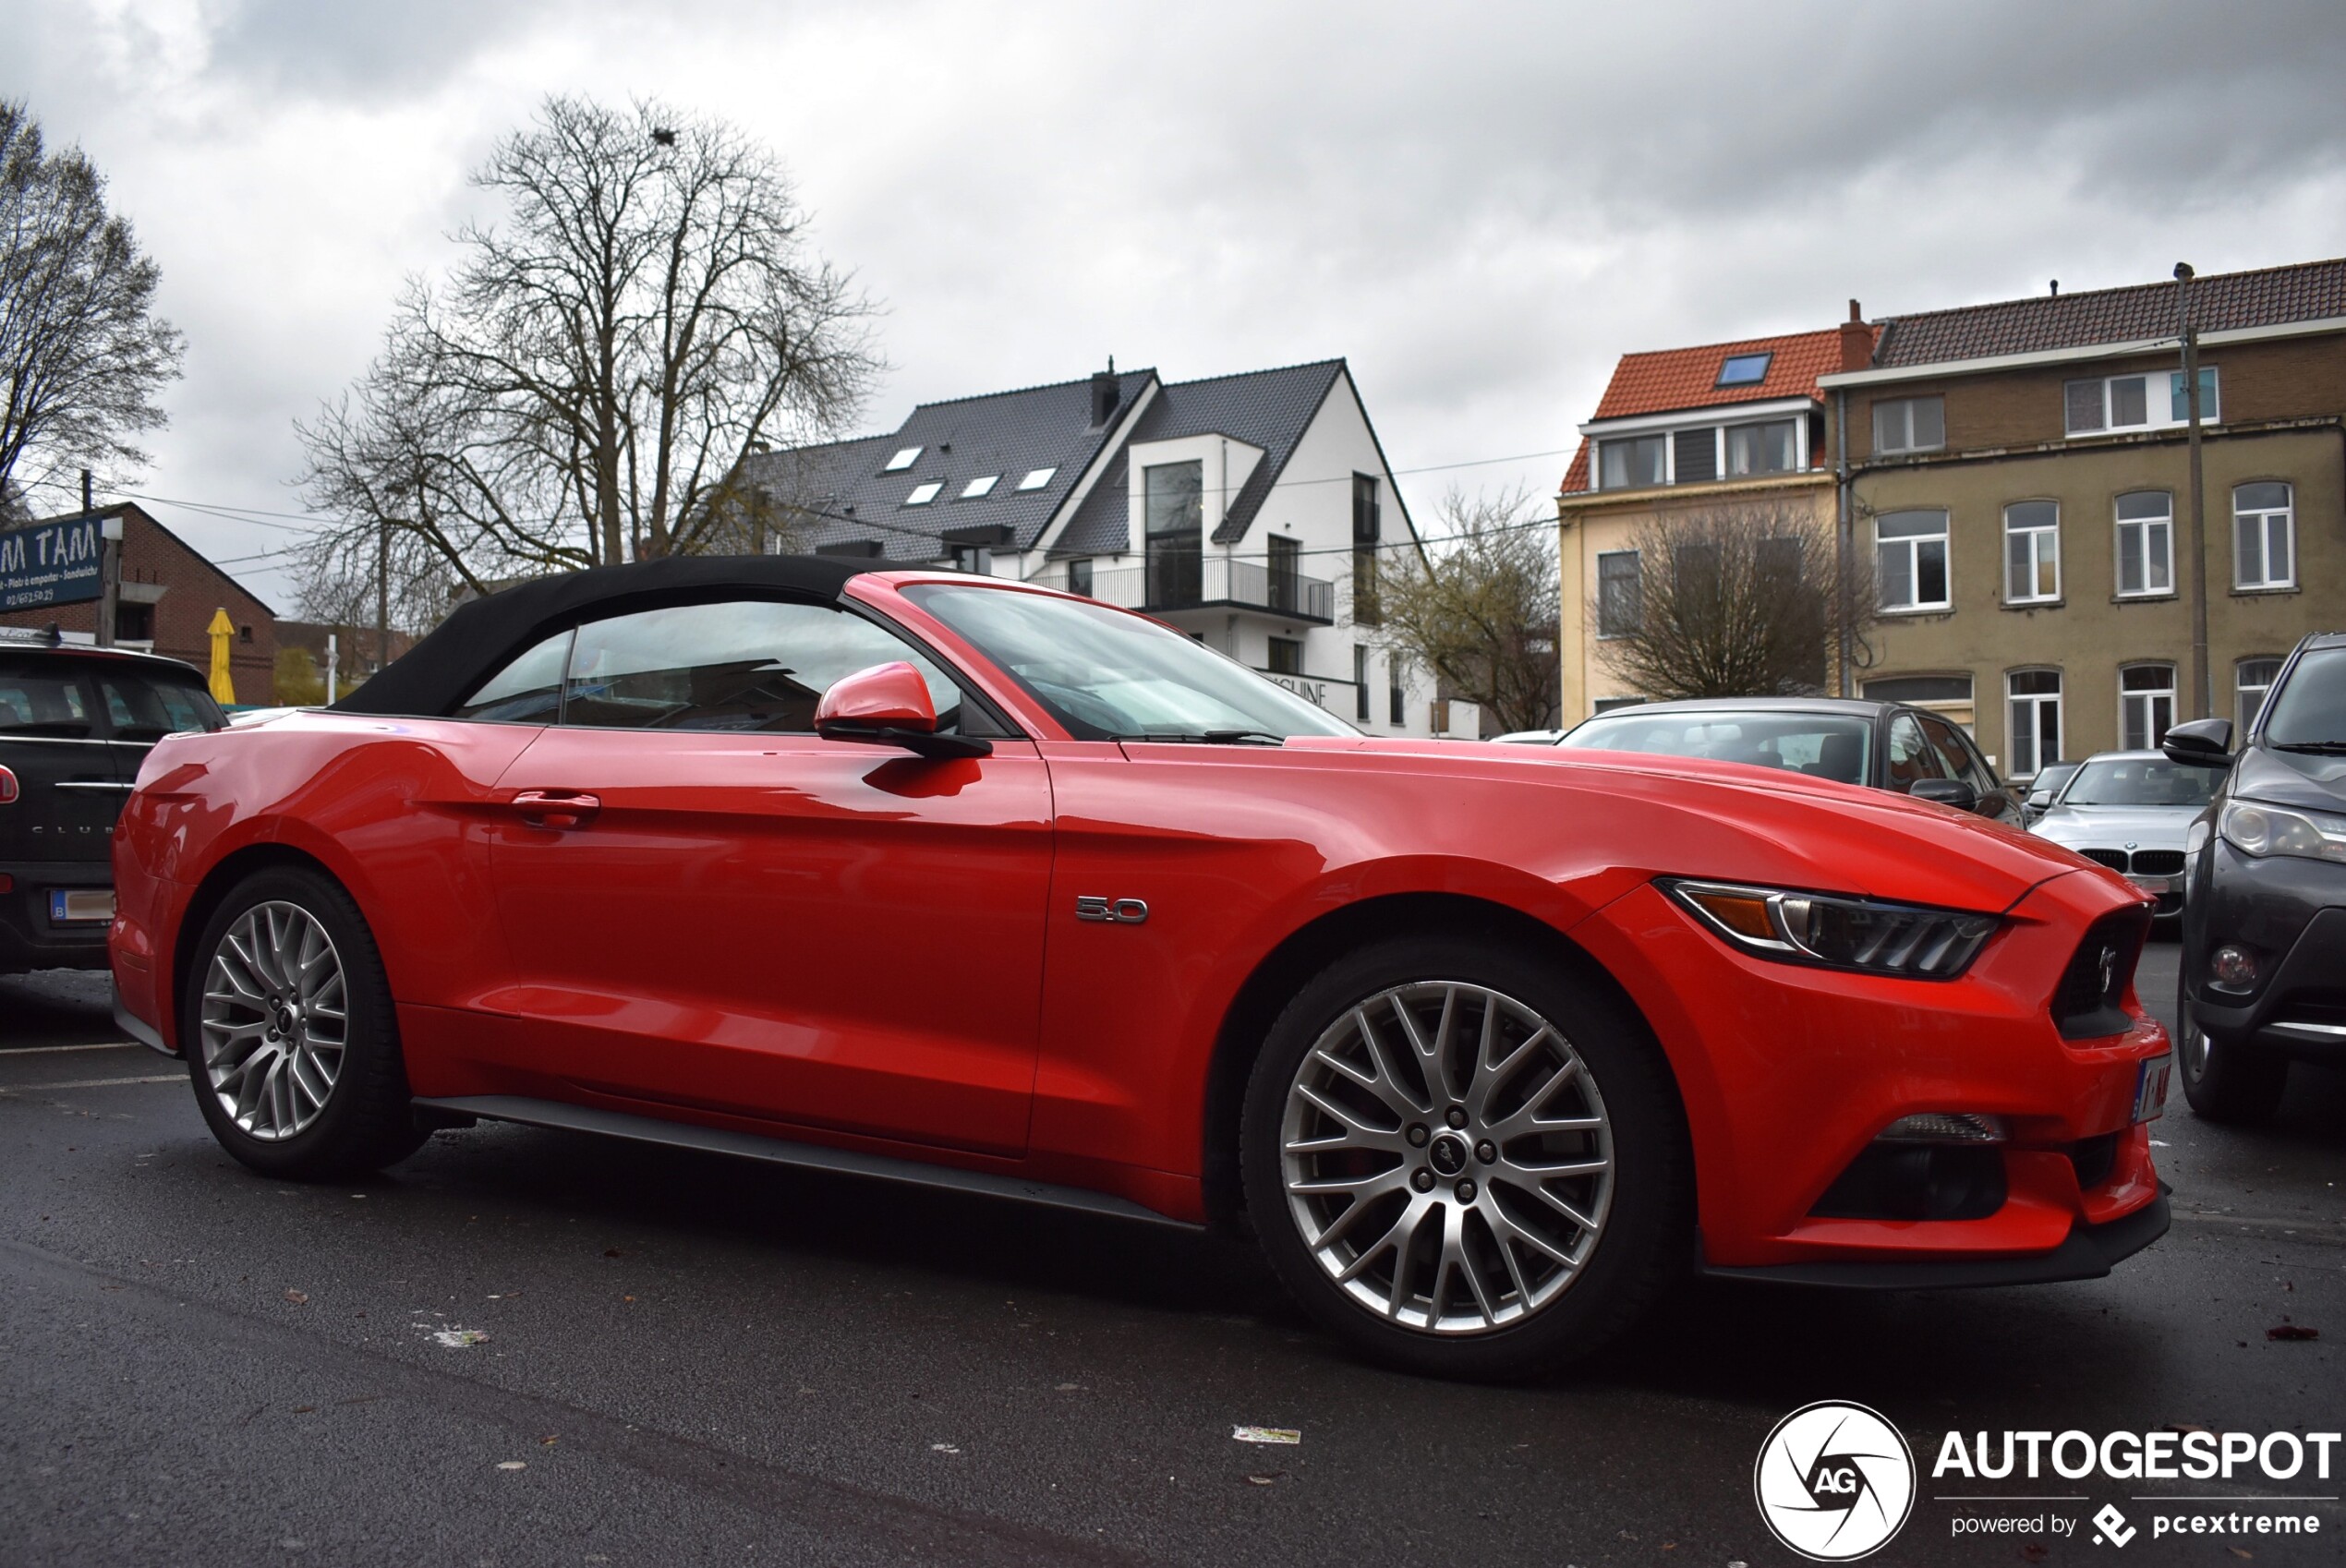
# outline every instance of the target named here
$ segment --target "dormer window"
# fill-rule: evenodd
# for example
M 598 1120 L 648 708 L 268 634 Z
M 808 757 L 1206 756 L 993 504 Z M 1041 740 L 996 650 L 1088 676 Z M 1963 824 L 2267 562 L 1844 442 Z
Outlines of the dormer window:
M 988 475 L 971 479 L 960 493 L 960 500 L 979 499 L 988 495 L 998 483 L 1000 476 L 997 475 Z
M 907 506 L 921 506 L 931 503 L 943 488 L 941 481 L 928 481 L 916 486 L 907 497 L 903 504 Z
M 898 450 L 884 467 L 883 473 L 897 473 L 910 469 L 917 461 L 925 449 L 919 445 Z
M 1038 489 L 1049 484 L 1056 472 L 1056 467 L 1035 468 L 1027 472 L 1017 486 L 1017 489 L 1022 492 Z
M 1719 387 L 1755 385 L 1763 381 L 1767 376 L 1772 356 L 1771 352 L 1729 356 L 1723 360 L 1715 384 Z

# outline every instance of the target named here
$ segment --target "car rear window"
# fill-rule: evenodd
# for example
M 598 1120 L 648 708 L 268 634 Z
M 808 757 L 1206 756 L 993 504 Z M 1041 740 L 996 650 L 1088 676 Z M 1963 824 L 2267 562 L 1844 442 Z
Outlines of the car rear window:
M 78 673 L 68 668 L 40 669 L 13 665 L 0 666 L 0 734 L 75 738 L 90 736 L 93 726 L 83 684 Z
M 1858 785 L 1866 781 L 1873 725 L 1860 717 L 1796 713 L 1678 711 L 1597 717 L 1580 724 L 1561 741 L 1563 746 L 1695 757 L 1780 768 Z

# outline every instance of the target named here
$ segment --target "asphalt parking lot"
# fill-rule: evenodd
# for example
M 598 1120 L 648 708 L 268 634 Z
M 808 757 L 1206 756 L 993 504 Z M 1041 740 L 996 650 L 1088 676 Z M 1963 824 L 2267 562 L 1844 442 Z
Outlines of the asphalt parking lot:
M 1947 1429 L 2339 1429 L 2346 1320 L 2346 1076 L 2299 1069 L 2280 1123 L 2252 1132 L 2198 1123 L 2178 1095 L 2155 1132 L 2178 1216 L 2170 1236 L 2104 1281 L 1986 1293 L 1859 1295 L 1694 1285 L 1629 1340 L 1570 1380 L 1518 1390 L 1442 1385 L 1361 1368 L 1306 1325 L 1249 1249 L 1185 1234 L 503 1127 L 444 1133 L 391 1175 L 347 1188 L 274 1184 L 236 1166 L 205 1132 L 178 1065 L 117 1041 L 101 979 L 51 974 L 0 983 L 0 1276 L 11 1347 L 0 1363 L 0 1562 L 1015 1562 L 1726 1564 L 1796 1561 L 1768 1538 L 1750 1499 L 1754 1453 L 1781 1416 L 1820 1397 L 1862 1400 L 1895 1420 L 1927 1465 L 1914 1519 L 1881 1561 L 1981 1562 L 2115 1557 L 2086 1538 L 1959 1538 L 1927 1466 Z M 2133 1541 L 2126 1561 L 2339 1562 L 2346 1512 L 2332 1499 L 2302 1503 L 2327 1532 L 2312 1541 Z M 2127 1484 L 2085 1480 L 2043 1513 L 2136 1507 Z M 2174 948 L 2146 956 L 2141 990 L 2169 1011 Z M 2273 1486 L 2171 1487 L 2254 1512 Z M 1294 1446 L 1234 1442 L 1238 1424 L 1298 1429 Z M 2346 1492 L 2334 1477 L 2290 1495 Z

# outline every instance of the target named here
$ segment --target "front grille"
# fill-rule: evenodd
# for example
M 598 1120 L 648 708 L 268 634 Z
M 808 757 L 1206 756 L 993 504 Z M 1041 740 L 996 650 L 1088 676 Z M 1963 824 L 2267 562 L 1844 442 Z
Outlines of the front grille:
M 2138 906 L 2107 914 L 2091 926 L 2059 983 L 2051 1006 L 2052 1018 L 2064 1039 L 2097 1038 L 2123 1032 L 2133 1021 L 2122 1007 L 2149 925 L 2150 911 Z
M 2128 853 L 2122 850 L 2082 849 L 2077 851 L 2082 855 L 2116 871 L 2124 872 L 2128 867 Z
M 2134 851 L 2131 870 L 2138 874 L 2172 875 L 2182 874 L 2184 864 L 2184 856 L 2182 850 L 2146 850 Z

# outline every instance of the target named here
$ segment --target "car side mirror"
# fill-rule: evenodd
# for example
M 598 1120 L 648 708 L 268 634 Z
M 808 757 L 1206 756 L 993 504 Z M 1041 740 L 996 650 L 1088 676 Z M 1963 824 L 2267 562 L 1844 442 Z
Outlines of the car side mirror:
M 911 663 L 900 659 L 856 671 L 833 683 L 819 701 L 815 717 L 816 733 L 823 739 L 899 746 L 927 758 L 973 757 L 991 754 L 991 742 L 974 738 L 937 733 L 937 717 L 925 681 Z
M 1949 806 L 1961 811 L 1974 811 L 1977 808 L 1979 797 L 1974 786 L 1963 779 L 1926 778 L 1916 781 L 1907 792 L 1914 798 Z
M 2232 722 L 2228 718 L 2214 718 L 2189 721 L 2171 727 L 2162 740 L 2160 749 L 2170 760 L 2180 765 L 2198 766 L 2226 766 L 2231 762 Z

